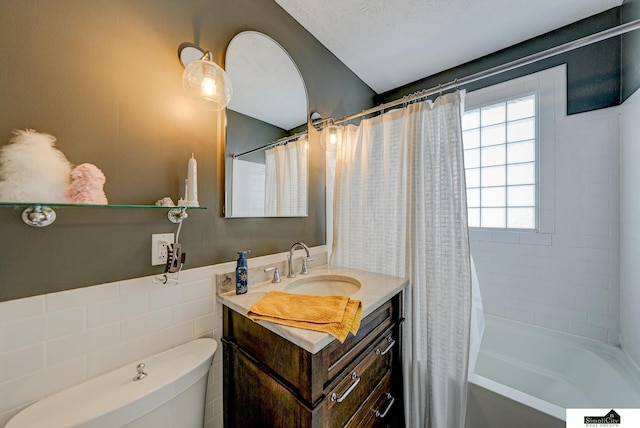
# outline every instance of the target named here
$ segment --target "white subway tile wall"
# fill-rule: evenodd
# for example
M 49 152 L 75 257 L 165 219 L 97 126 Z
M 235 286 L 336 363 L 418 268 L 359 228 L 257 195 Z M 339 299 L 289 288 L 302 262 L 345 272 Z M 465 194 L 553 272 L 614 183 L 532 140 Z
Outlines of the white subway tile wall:
M 235 264 L 226 264 L 181 272 L 179 286 L 155 284 L 152 277 L 140 278 L 0 303 L 0 427 L 4 425 L 14 414 L 34 401 L 79 382 L 198 337 L 213 337 L 219 344 L 210 373 L 206 404 L 205 427 L 209 428 L 222 426 L 222 347 L 220 341 L 222 333 L 222 310 L 215 298 L 215 274 L 233 270 Z
M 620 307 L 621 323 L 621 343 L 623 348 L 634 360 L 636 364 L 640 366 L 640 218 L 640 169 L 638 165 L 640 158 L 640 129 L 638 120 L 640 116 L 640 91 L 636 91 L 621 107 L 621 169 L 620 178 L 621 186 L 620 193 L 621 205 L 620 222 L 620 247 L 621 303 Z
M 519 79 L 467 94 L 467 105 L 480 104 L 534 90 L 538 92 L 540 105 L 539 199 L 540 209 L 540 228 L 538 232 L 473 229 L 470 234 L 472 255 L 476 264 L 484 306 L 486 313 L 600 340 L 616 345 L 620 343 L 620 278 L 619 267 L 620 223 L 619 218 L 620 132 L 618 107 L 570 116 L 566 116 L 566 98 L 565 67 L 561 66 Z M 634 315 L 636 345 L 639 319 L 636 311 Z
M 178 285 L 165 285 L 155 282 L 153 277 L 144 277 L 4 302 L 0 302 L 0 426 L 4 426 L 11 417 L 31 403 L 70 386 L 127 364 L 137 363 L 145 357 L 200 337 L 212 337 L 219 343 L 210 372 L 206 399 L 205 428 L 221 427 L 223 423 L 222 356 L 222 307 L 216 300 L 216 274 L 227 274 L 234 271 L 236 262 L 229 262 L 206 267 L 185 270 L 180 273 Z M 249 267 L 267 277 L 260 266 L 284 263 L 288 252 L 249 259 Z M 326 246 L 310 248 L 318 263 L 326 263 Z

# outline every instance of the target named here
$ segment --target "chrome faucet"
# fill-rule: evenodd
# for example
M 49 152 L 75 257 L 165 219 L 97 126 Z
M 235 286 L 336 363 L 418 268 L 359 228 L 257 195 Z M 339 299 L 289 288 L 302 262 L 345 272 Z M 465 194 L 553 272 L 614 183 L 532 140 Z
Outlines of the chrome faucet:
M 308 274 L 307 261 L 314 260 L 310 253 L 308 246 L 301 242 L 295 242 L 290 248 L 288 258 L 288 273 L 287 277 L 292 278 L 296 277 L 295 271 L 294 252 L 296 248 L 300 247 L 305 250 L 306 254 L 306 259 L 303 259 L 303 265 L 302 269 L 300 273 L 305 275 Z

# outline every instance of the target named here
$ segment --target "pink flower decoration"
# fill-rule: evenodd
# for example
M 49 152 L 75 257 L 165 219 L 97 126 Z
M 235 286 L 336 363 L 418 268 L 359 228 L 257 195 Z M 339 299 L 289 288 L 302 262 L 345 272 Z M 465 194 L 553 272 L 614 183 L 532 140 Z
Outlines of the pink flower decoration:
M 77 166 L 72 170 L 71 175 L 72 181 L 67 189 L 67 196 L 72 203 L 85 204 L 108 204 L 107 198 L 104 192 L 103 186 L 106 180 L 105 176 L 101 170 L 93 164 L 88 163 L 84 163 Z

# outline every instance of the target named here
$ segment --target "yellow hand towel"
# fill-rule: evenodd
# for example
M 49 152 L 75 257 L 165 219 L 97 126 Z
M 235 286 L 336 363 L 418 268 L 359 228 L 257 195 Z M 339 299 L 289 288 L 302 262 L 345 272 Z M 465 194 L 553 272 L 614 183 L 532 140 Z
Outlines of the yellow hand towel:
M 355 335 L 359 328 L 362 315 L 362 306 L 360 300 L 352 300 L 345 296 L 320 296 L 295 294 L 276 291 L 270 291 L 267 295 L 253 305 L 246 315 L 254 321 L 265 320 L 289 326 L 323 332 L 333 335 L 342 343 L 350 332 Z

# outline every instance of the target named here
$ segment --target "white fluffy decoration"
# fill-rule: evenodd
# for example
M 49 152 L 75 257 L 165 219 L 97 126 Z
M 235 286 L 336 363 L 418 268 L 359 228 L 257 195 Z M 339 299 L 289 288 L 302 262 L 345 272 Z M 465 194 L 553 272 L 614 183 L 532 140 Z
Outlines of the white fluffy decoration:
M 54 147 L 56 139 L 52 135 L 38 133 L 32 129 L 14 131 L 15 137 L 11 139 L 10 143 L 0 149 L 0 201 L 7 202 L 37 202 L 64 203 L 68 202 L 66 190 L 70 180 L 70 173 L 72 166 L 61 151 Z

